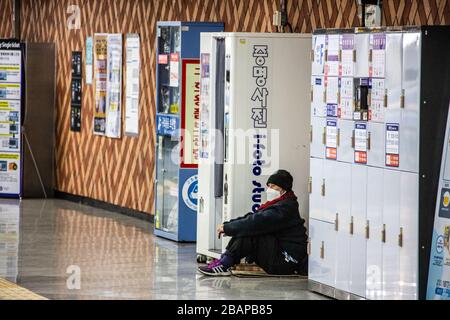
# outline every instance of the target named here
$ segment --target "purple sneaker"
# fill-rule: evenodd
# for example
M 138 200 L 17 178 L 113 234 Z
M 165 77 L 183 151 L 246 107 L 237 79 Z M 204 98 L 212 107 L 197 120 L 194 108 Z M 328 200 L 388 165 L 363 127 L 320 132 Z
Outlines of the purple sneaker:
M 230 268 L 226 268 L 222 263 L 221 260 L 216 260 L 207 266 L 197 268 L 199 272 L 203 274 L 208 276 L 219 277 L 231 276 Z

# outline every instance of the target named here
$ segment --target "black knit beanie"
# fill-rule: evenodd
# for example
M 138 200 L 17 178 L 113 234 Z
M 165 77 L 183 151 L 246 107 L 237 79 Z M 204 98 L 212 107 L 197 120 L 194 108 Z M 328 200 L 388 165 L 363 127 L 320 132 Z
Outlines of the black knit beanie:
M 268 182 L 267 180 L 267 185 L 272 184 L 276 185 L 287 191 L 287 192 L 292 191 L 293 183 L 293 178 L 292 176 L 288 171 L 284 170 L 278 170 L 276 173 L 269 177 Z

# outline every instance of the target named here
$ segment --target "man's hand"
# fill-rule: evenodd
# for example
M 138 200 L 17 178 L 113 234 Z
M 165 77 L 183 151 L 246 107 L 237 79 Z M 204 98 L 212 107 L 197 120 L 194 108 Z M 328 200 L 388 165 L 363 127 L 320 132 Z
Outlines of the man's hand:
M 217 227 L 218 238 L 220 239 L 222 235 L 224 235 L 225 234 L 224 229 L 224 225 L 222 224 Z

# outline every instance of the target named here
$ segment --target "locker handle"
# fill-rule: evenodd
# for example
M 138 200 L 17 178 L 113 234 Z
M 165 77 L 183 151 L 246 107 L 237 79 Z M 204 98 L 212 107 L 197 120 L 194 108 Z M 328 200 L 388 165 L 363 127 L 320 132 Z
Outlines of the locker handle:
M 373 59 L 373 51 L 374 50 L 370 49 L 369 54 L 369 62 L 372 63 Z
M 400 232 L 398 241 L 399 247 L 403 247 L 403 228 L 400 228 Z
M 366 239 L 370 239 L 370 221 L 367 221 L 365 232 L 366 234 Z
M 372 133 L 368 132 L 367 144 L 367 148 L 370 152 L 371 148 L 371 134 Z
M 403 88 L 402 93 L 400 100 L 401 108 L 404 109 L 405 107 L 405 91 Z
M 327 103 L 327 89 L 325 88 L 323 92 L 323 103 Z
M 311 124 L 310 131 L 310 142 L 313 143 L 313 127 Z
M 199 213 L 203 213 L 204 209 L 204 198 L 202 197 L 200 198 Z
M 307 249 L 307 253 L 309 257 L 311 254 L 311 238 L 309 238 L 308 240 Z
M 386 226 L 384 223 L 382 233 L 382 242 L 385 243 L 386 243 Z
M 326 147 L 327 141 L 327 130 L 325 126 L 323 130 L 323 135 L 322 139 L 323 145 L 325 145 Z
M 314 62 L 314 59 L 315 53 L 313 48 L 310 53 L 310 57 L 312 62 Z
M 388 106 L 388 89 L 385 89 L 384 102 L 384 107 L 387 108 Z
M 314 101 L 314 86 L 311 86 L 311 90 L 310 94 L 311 98 L 311 103 L 315 102 Z
M 353 235 L 354 233 L 354 217 L 351 217 L 350 230 L 350 234 Z
M 342 49 L 340 49 L 339 52 L 339 62 L 342 62 Z
M 339 213 L 336 213 L 335 224 L 335 231 L 339 231 Z
M 372 105 L 372 89 L 369 89 L 368 92 L 368 97 L 367 95 L 368 101 L 368 106 L 371 107 Z
M 323 240 L 321 245 L 320 252 L 320 258 L 323 259 L 325 258 L 325 245 Z
M 355 149 L 355 143 L 356 145 L 355 138 L 355 130 L 352 131 L 351 144 L 353 149 Z
M 309 180 L 308 186 L 308 190 L 309 194 L 312 194 L 312 177 L 310 177 Z
M 325 62 L 328 62 L 328 49 L 326 49 L 325 52 Z
M 339 148 L 340 144 L 340 128 L 338 128 L 337 131 L 337 145 Z
M 326 193 L 326 188 L 325 183 L 326 185 L 326 181 L 327 180 L 323 179 L 322 189 L 321 191 L 322 197 L 325 197 Z
M 337 96 L 338 104 L 341 105 L 341 93 L 342 92 L 338 91 Z
M 354 48 L 353 53 L 353 62 L 356 63 L 356 62 L 357 58 L 356 60 L 357 56 L 357 52 Z

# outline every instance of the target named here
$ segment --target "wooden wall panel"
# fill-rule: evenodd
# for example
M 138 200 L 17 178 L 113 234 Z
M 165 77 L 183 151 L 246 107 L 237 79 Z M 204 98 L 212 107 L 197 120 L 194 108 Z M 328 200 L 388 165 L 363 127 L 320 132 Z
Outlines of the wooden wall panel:
M 157 21 L 164 20 L 205 21 L 225 21 L 227 31 L 272 32 L 271 22 L 273 13 L 277 8 L 278 1 L 261 0 L 22 0 L 22 37 L 29 41 L 54 41 L 58 47 L 57 70 L 57 140 L 56 144 L 57 164 L 57 190 L 83 196 L 148 213 L 153 213 L 154 150 L 155 142 L 154 129 L 155 107 L 155 26 Z M 84 86 L 82 133 L 70 133 L 70 60 L 72 51 L 85 49 L 85 36 L 91 36 L 96 32 L 140 33 L 141 37 L 142 51 L 140 114 L 140 138 L 124 138 L 117 140 L 94 136 L 92 132 L 93 122 L 94 94 L 92 86 Z M 296 32 L 310 32 L 317 28 L 345 28 L 359 26 L 357 0 L 289 0 L 288 7 L 291 22 Z M 450 0 L 385 0 L 384 21 L 386 25 L 450 24 Z M 69 5 L 78 5 L 81 11 L 81 29 L 69 30 L 67 26 L 67 9 Z M 0 34 L 10 32 L 11 25 L 2 18 Z M 0 16 L 9 9 L 7 0 L 0 0 Z
M 13 33 L 13 23 L 12 16 L 13 12 L 12 5 L 12 0 L 0 0 L 0 38 L 8 38 L 12 37 Z

